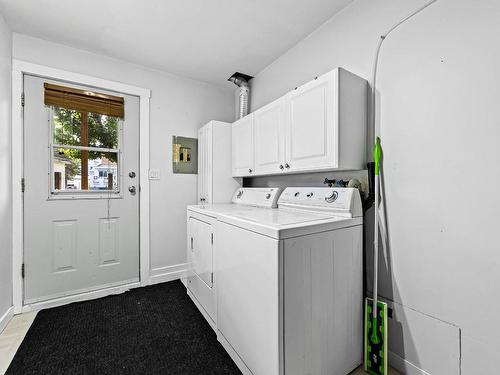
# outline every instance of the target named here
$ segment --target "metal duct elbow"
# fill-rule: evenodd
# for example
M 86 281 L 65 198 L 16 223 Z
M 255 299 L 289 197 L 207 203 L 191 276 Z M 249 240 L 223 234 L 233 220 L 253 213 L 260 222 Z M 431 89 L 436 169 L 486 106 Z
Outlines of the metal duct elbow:
M 231 83 L 232 82 L 239 87 L 239 109 L 238 113 L 240 119 L 248 114 L 249 101 L 250 87 L 248 81 L 253 78 L 253 77 L 237 72 L 228 79 Z

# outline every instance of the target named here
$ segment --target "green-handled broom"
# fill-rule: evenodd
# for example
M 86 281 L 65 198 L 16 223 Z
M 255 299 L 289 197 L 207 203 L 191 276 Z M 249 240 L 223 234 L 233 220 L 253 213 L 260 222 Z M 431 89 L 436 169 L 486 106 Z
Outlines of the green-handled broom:
M 387 375 L 387 304 L 378 300 L 378 224 L 379 216 L 378 212 L 379 200 L 379 183 L 380 161 L 382 152 L 380 139 L 378 136 L 374 147 L 375 179 L 374 230 L 374 243 L 373 298 L 366 298 L 365 303 L 365 345 L 364 368 L 366 372 L 375 375 Z

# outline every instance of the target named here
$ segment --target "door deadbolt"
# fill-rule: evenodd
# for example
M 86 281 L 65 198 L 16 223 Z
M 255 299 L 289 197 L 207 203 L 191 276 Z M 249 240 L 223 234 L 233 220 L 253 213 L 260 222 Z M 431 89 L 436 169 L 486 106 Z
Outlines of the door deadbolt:
M 136 177 L 136 173 L 134 171 L 130 171 L 132 172 L 129 172 L 129 177 L 131 178 L 135 178 Z

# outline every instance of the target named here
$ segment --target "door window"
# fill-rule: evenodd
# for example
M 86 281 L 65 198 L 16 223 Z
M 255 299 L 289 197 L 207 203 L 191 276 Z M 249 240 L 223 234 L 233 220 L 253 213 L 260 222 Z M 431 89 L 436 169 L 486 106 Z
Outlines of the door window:
M 110 107 L 108 96 L 91 92 L 51 85 L 45 85 L 45 103 L 49 109 L 50 135 L 50 196 L 65 195 L 84 196 L 89 193 L 98 193 L 102 192 L 120 194 L 120 144 L 122 129 L 123 107 L 121 113 Z

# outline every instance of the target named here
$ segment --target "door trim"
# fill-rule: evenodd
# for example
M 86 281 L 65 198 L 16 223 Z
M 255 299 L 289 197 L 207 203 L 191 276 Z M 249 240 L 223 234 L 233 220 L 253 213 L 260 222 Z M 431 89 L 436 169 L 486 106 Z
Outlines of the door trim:
M 142 286 L 150 284 L 150 218 L 149 209 L 150 205 L 149 176 L 149 141 L 150 119 L 150 102 L 151 90 L 114 81 L 99 78 L 15 59 L 12 60 L 12 146 L 11 150 L 12 162 L 12 215 L 13 291 L 13 299 L 14 313 L 21 313 L 23 309 L 23 281 L 21 270 L 23 259 L 23 195 L 21 189 L 21 180 L 23 176 L 23 158 L 14 156 L 23 155 L 23 112 L 21 98 L 23 91 L 23 78 L 25 74 L 99 88 L 139 97 L 139 128 L 140 136 L 139 151 L 140 159 L 139 163 L 140 169 L 139 179 L 140 189 L 139 212 L 139 251 L 140 283 L 136 286 Z

